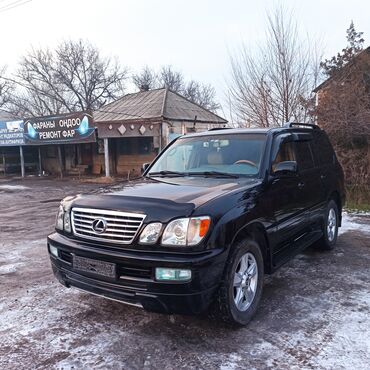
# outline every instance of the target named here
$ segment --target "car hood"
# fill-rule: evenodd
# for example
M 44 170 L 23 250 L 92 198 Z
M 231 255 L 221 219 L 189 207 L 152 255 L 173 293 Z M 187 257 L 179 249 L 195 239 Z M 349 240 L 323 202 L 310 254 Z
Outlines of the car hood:
M 147 215 L 146 221 L 158 221 L 165 222 L 175 217 L 189 217 L 196 208 L 219 197 L 230 193 L 248 189 L 254 186 L 259 182 L 255 179 L 239 178 L 241 179 L 225 179 L 193 177 L 187 177 L 185 178 L 160 178 L 154 179 L 144 178 L 123 184 L 102 189 L 97 193 L 93 195 L 79 195 L 69 200 L 70 206 L 76 207 L 106 209 L 137 213 L 142 213 Z

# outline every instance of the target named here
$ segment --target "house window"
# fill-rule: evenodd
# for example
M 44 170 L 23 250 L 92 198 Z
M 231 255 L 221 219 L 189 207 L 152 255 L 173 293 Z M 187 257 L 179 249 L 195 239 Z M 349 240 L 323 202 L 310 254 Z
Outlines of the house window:
M 132 138 L 120 138 L 117 143 L 118 147 L 118 151 L 119 155 L 143 155 L 152 153 L 154 149 L 153 144 L 153 137 L 134 137 Z
M 118 142 L 118 151 L 120 155 L 130 155 L 134 154 L 133 145 L 133 139 L 135 138 L 120 138 Z
M 149 153 L 153 152 L 153 138 L 151 137 L 139 137 L 141 138 L 137 138 L 138 142 L 138 153 L 141 154 L 151 154 Z

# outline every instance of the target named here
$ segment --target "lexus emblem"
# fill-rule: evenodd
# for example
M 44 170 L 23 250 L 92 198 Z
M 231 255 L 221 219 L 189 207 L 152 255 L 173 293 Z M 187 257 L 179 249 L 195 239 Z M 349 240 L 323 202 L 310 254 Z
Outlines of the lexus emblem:
M 95 233 L 100 234 L 104 233 L 106 231 L 107 227 L 107 223 L 105 219 L 99 218 L 101 219 L 95 219 L 92 224 L 92 227 Z

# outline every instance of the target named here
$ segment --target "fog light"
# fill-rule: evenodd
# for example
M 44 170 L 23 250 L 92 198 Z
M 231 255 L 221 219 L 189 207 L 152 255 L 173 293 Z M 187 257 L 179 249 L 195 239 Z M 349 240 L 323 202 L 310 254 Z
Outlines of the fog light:
M 49 244 L 49 248 L 50 252 L 53 256 L 58 257 L 58 248 L 57 248 L 54 246 Z
M 156 280 L 161 281 L 187 281 L 191 279 L 191 274 L 192 276 L 191 270 L 174 269 L 164 268 L 156 268 L 155 274 L 156 276 Z

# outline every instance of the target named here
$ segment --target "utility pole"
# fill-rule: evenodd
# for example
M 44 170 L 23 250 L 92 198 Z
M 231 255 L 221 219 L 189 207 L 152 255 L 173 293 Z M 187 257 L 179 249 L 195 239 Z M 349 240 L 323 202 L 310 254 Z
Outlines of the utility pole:
M 20 155 L 21 167 L 21 175 L 23 179 L 25 176 L 25 167 L 24 158 L 23 147 L 21 146 L 19 147 L 20 151 Z
M 104 138 L 104 149 L 105 167 L 105 175 L 106 177 L 110 177 L 110 173 L 109 158 L 109 145 L 108 138 Z

